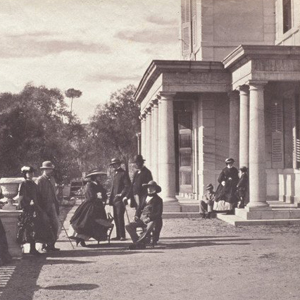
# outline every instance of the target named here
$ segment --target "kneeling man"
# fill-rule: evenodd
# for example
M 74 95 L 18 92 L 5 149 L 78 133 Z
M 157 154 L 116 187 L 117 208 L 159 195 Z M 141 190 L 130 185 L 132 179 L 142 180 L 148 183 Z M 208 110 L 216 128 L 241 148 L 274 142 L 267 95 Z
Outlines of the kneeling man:
M 131 237 L 133 244 L 129 246 L 130 249 L 134 249 L 138 248 L 141 249 L 145 248 L 145 242 L 146 238 L 150 235 L 151 231 L 156 227 L 154 237 L 154 243 L 157 242 L 162 224 L 163 200 L 156 194 L 161 192 L 161 188 L 155 181 L 151 181 L 147 184 L 142 185 L 147 187 L 147 195 L 142 200 L 136 211 L 134 221 L 127 225 L 126 228 L 127 231 Z M 144 230 L 143 234 L 139 237 L 136 232 L 137 227 L 142 227 Z

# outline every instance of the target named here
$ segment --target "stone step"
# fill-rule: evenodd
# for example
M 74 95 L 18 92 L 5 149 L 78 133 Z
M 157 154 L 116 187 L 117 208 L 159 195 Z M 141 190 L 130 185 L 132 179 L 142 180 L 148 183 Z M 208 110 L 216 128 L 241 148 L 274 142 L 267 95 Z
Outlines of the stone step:
M 200 218 L 200 216 L 199 212 L 163 212 L 163 219 L 180 218 Z
M 297 203 L 288 203 L 276 200 L 271 200 L 273 201 L 267 201 L 267 203 L 271 206 L 269 207 L 276 208 L 299 208 Z
M 235 215 L 242 218 L 242 219 L 247 220 L 251 219 L 254 220 L 258 220 L 262 219 L 264 220 L 269 219 L 267 220 L 278 219 L 300 219 L 300 209 L 294 208 L 276 208 L 278 209 L 271 208 L 273 209 L 252 210 L 251 212 L 247 212 L 247 209 L 235 209 Z
M 217 214 L 217 218 L 230 224 L 236 226 L 242 226 L 263 225 L 295 225 L 300 224 L 300 219 L 270 219 L 250 220 L 245 220 L 235 215 Z
M 182 212 L 192 212 L 199 213 L 199 201 L 197 200 L 192 200 L 179 198 L 178 200 L 180 205 L 181 211 Z

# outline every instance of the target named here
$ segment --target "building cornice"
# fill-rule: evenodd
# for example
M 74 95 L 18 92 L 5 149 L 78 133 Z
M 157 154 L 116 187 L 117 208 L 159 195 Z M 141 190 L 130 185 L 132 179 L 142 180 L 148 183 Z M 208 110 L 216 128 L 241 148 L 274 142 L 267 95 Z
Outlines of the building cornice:
M 279 59 L 284 59 L 289 58 L 300 59 L 300 46 L 283 46 L 267 45 L 269 46 L 261 45 L 240 45 L 226 57 L 224 58 L 223 62 L 225 69 L 233 70 L 253 59 L 263 59 L 267 58 L 270 59 L 274 58 Z
M 221 62 L 201 61 L 191 61 L 169 60 L 153 60 L 147 69 L 142 78 L 139 84 L 135 94 L 135 98 L 138 103 L 141 103 L 159 76 L 165 73 L 204 73 L 210 71 L 222 72 L 226 73 L 227 72 Z

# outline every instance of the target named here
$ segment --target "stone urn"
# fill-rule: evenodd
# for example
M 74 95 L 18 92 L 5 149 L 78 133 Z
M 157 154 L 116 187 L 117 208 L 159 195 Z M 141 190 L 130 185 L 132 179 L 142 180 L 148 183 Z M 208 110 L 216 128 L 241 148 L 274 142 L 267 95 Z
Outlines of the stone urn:
M 2 199 L 2 202 L 5 202 L 5 204 L 2 209 L 5 210 L 16 210 L 16 206 L 12 204 L 14 203 L 14 202 L 13 198 L 17 196 L 20 183 L 25 179 L 21 178 L 1 178 L 0 181 L 0 185 L 4 199 Z
M 21 178 L 0 178 L 0 185 L 4 198 L 0 200 L 4 200 L 5 204 L 1 210 L 0 208 L 0 218 L 3 224 L 5 230 L 10 254 L 15 258 L 20 258 L 22 255 L 22 250 L 20 246 L 16 241 L 17 227 L 18 217 L 21 212 L 22 211 L 16 210 L 16 205 L 13 204 L 13 199 L 18 193 L 19 184 L 24 180 Z

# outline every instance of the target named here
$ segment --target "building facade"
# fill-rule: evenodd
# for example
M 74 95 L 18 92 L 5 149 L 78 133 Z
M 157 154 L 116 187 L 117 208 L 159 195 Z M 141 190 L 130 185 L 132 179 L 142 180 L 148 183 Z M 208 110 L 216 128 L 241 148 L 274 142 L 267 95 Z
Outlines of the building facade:
M 226 157 L 234 157 L 236 167 L 249 166 L 250 178 L 249 187 L 250 201 L 246 209 L 240 212 L 246 218 L 253 218 L 262 211 L 268 214 L 272 214 L 266 200 L 271 199 L 300 204 L 300 0 L 181 0 L 181 41 L 182 61 L 153 61 L 142 78 L 136 93 L 136 98 L 141 106 L 141 150 L 154 174 L 154 179 L 161 184 L 165 201 L 170 210 L 180 210 L 179 199 L 181 203 L 198 201 L 205 192 L 205 186 L 210 183 L 217 187 L 217 177 L 225 165 L 224 161 Z

